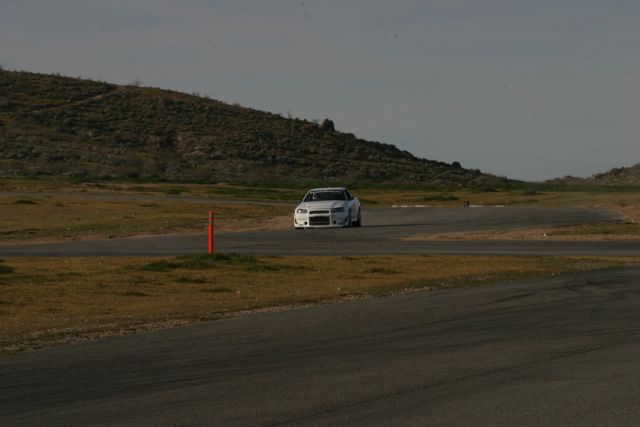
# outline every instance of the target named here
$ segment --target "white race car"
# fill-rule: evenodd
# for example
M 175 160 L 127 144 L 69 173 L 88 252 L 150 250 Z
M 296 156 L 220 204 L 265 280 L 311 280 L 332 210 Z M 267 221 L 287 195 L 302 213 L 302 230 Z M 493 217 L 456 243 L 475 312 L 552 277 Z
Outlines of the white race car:
M 361 207 L 360 202 L 357 197 L 352 196 L 350 192 L 344 187 L 332 187 L 330 188 L 319 188 L 310 190 L 305 196 L 300 204 L 296 207 L 294 215 L 294 227 L 297 229 L 323 227 L 358 227 L 362 225 L 361 214 Z

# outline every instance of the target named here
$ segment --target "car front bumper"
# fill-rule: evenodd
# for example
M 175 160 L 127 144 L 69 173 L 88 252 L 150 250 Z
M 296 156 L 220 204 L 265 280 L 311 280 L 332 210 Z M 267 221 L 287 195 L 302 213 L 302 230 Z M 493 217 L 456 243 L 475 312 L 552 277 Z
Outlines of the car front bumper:
M 322 212 L 318 211 L 314 212 L 313 211 L 308 213 L 294 213 L 294 228 L 320 228 L 343 227 L 348 225 L 348 214 L 345 212 Z

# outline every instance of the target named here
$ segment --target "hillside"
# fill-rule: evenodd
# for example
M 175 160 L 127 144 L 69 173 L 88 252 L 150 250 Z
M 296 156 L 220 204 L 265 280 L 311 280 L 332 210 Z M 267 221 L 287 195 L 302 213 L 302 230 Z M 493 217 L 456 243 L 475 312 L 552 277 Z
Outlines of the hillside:
M 621 187 L 630 186 L 640 186 L 640 164 L 629 167 L 624 167 L 614 168 L 606 172 L 593 175 L 587 178 L 567 176 L 546 181 L 546 182 L 551 184 L 572 185 L 584 185 L 607 186 Z
M 351 134 L 337 132 L 329 120 L 320 124 L 227 104 L 211 99 L 165 90 L 134 86 L 124 86 L 60 76 L 1 70 L 0 75 L 0 176 L 64 175 L 85 178 L 161 179 L 177 181 L 234 182 L 238 183 L 315 182 L 375 183 L 457 187 L 500 184 L 504 179 L 463 168 L 459 165 L 421 159 L 392 145 L 362 140 Z
M 602 185 L 616 185 L 620 186 L 633 185 L 640 185 L 640 164 L 636 164 L 635 166 L 615 168 L 607 172 L 594 175 L 586 180 L 587 182 Z

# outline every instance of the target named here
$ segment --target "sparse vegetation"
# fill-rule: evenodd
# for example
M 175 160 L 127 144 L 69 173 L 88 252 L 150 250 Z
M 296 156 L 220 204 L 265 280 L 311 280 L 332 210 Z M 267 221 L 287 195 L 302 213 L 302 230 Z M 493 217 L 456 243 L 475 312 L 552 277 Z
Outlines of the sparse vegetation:
M 176 282 L 181 283 L 196 283 L 198 284 L 203 283 L 207 283 L 207 278 L 203 277 L 183 276 L 179 276 L 176 280 Z
M 568 176 L 561 178 L 552 180 L 549 182 L 562 184 L 575 185 L 598 186 L 612 186 L 616 187 L 625 186 L 640 186 L 640 163 L 630 167 L 624 167 L 614 168 L 606 172 L 596 174 L 588 178 L 579 178 Z
M 216 210 L 216 230 L 266 229 L 285 223 L 280 220 L 290 215 L 292 207 L 302 196 L 307 188 L 280 188 L 247 187 L 225 184 L 182 184 L 178 187 L 173 183 L 136 183 L 111 180 L 102 182 L 41 178 L 37 179 L 1 179 L 0 186 L 8 195 L 0 196 L 0 209 L 3 213 L 3 221 L 0 225 L 0 239 L 4 241 L 42 239 L 53 240 L 118 237 L 151 233 L 204 232 L 207 210 Z M 640 223 L 640 190 L 623 187 L 593 187 L 559 191 L 533 186 L 494 188 L 490 191 L 467 190 L 425 191 L 417 189 L 385 188 L 370 186 L 356 189 L 355 194 L 359 196 L 366 208 L 391 206 L 395 204 L 421 204 L 428 202 L 442 206 L 463 206 L 463 200 L 475 205 L 533 205 L 541 207 L 599 207 L 617 210 L 624 214 L 628 222 Z M 206 203 L 210 199 L 234 199 L 234 205 L 223 202 Z M 240 200 L 257 201 L 260 204 L 236 204 Z M 179 190 L 181 194 L 167 194 L 167 190 Z M 51 192 L 63 192 L 65 197 L 57 196 Z M 10 196 L 14 190 L 17 196 Z
M 10 274 L 15 272 L 14 268 L 11 267 L 6 265 L 0 264 L 0 274 Z
M 391 275 L 400 273 L 400 272 L 388 268 L 384 268 L 378 267 L 379 268 L 375 268 L 369 269 L 365 271 L 366 273 L 383 274 L 387 274 Z
M 557 236 L 636 236 L 640 236 L 640 224 L 628 222 L 622 223 L 592 224 L 588 224 L 566 227 L 557 227 L 549 231 L 547 235 L 552 237 Z
M 432 195 L 429 195 L 422 198 L 423 201 L 455 201 L 460 200 L 459 197 L 448 194 L 436 194 Z
M 0 276 L 0 352 L 18 351 L 47 345 L 79 341 L 221 317 L 251 310 L 322 302 L 346 298 L 383 295 L 411 291 L 505 282 L 526 278 L 640 263 L 638 259 L 530 257 L 436 256 L 324 257 L 256 257 L 222 254 L 214 257 L 194 256 L 155 258 L 13 258 L 0 263 L 5 273 Z
M 269 265 L 260 262 L 257 257 L 249 255 L 227 254 L 217 253 L 211 256 L 207 254 L 201 255 L 193 255 L 177 257 L 171 260 L 162 260 L 150 262 L 142 267 L 142 270 L 160 272 L 176 270 L 202 270 L 213 269 L 232 266 L 244 266 L 253 271 L 261 270 L 257 267 L 268 267 Z M 263 270 L 269 270 L 268 268 Z
M 76 198 L 70 194 L 64 198 L 57 198 L 38 193 L 27 201 L 10 197 L 0 197 L 0 210 L 3 214 L 3 219 L 0 223 L 0 241 L 40 239 L 55 240 L 108 238 L 147 234 L 160 234 L 197 231 L 204 232 L 206 225 L 208 211 L 214 209 L 217 213 L 217 222 L 219 230 L 240 220 L 254 222 L 289 213 L 290 208 L 285 206 L 226 204 L 206 204 L 206 198 L 200 203 L 185 203 L 178 200 L 166 200 L 159 197 L 157 202 L 142 205 L 135 199 L 129 200 L 90 198 L 79 192 Z
M 333 122 L 327 118 L 320 124 L 228 104 L 198 96 L 140 86 L 140 82 L 122 86 L 58 76 L 0 70 L 0 80 L 10 102 L 0 108 L 0 169 L 5 176 L 67 176 L 85 179 L 117 179 L 207 182 L 259 183 L 266 186 L 292 183 L 294 176 L 297 185 L 311 186 L 328 183 L 369 183 L 439 187 L 489 186 L 504 183 L 505 179 L 442 162 L 419 158 L 390 144 L 362 140 L 351 134 L 336 131 Z
M 527 196 L 537 196 L 545 194 L 542 192 L 531 189 L 529 190 L 514 191 L 516 192 L 512 193 L 516 195 Z

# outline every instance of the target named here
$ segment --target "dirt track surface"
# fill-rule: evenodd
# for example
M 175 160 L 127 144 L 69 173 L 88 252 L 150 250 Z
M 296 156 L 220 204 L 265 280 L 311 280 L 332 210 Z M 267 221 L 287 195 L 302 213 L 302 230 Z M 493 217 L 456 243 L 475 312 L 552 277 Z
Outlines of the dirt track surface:
M 420 293 L 324 305 L 278 313 L 267 313 L 27 353 L 0 358 L 0 425 L 420 425 L 636 425 L 640 419 L 637 391 L 640 383 L 640 269 L 621 269 L 578 274 L 514 284 Z
M 558 208 L 483 207 L 479 208 L 401 208 L 370 209 L 363 212 L 364 227 L 348 229 L 285 230 L 227 233 L 216 235 L 216 249 L 221 252 L 243 253 L 269 255 L 337 255 L 421 253 L 470 254 L 602 255 L 640 255 L 640 242 L 629 241 L 577 242 L 547 241 L 432 241 L 424 240 L 408 241 L 410 237 L 448 232 L 475 231 L 595 223 L 622 220 L 618 213 L 602 209 Z M 107 256 L 128 255 L 135 256 L 192 254 L 205 252 L 208 246 L 204 229 L 200 235 L 151 236 L 120 239 L 41 244 L 0 245 L 0 256 Z

